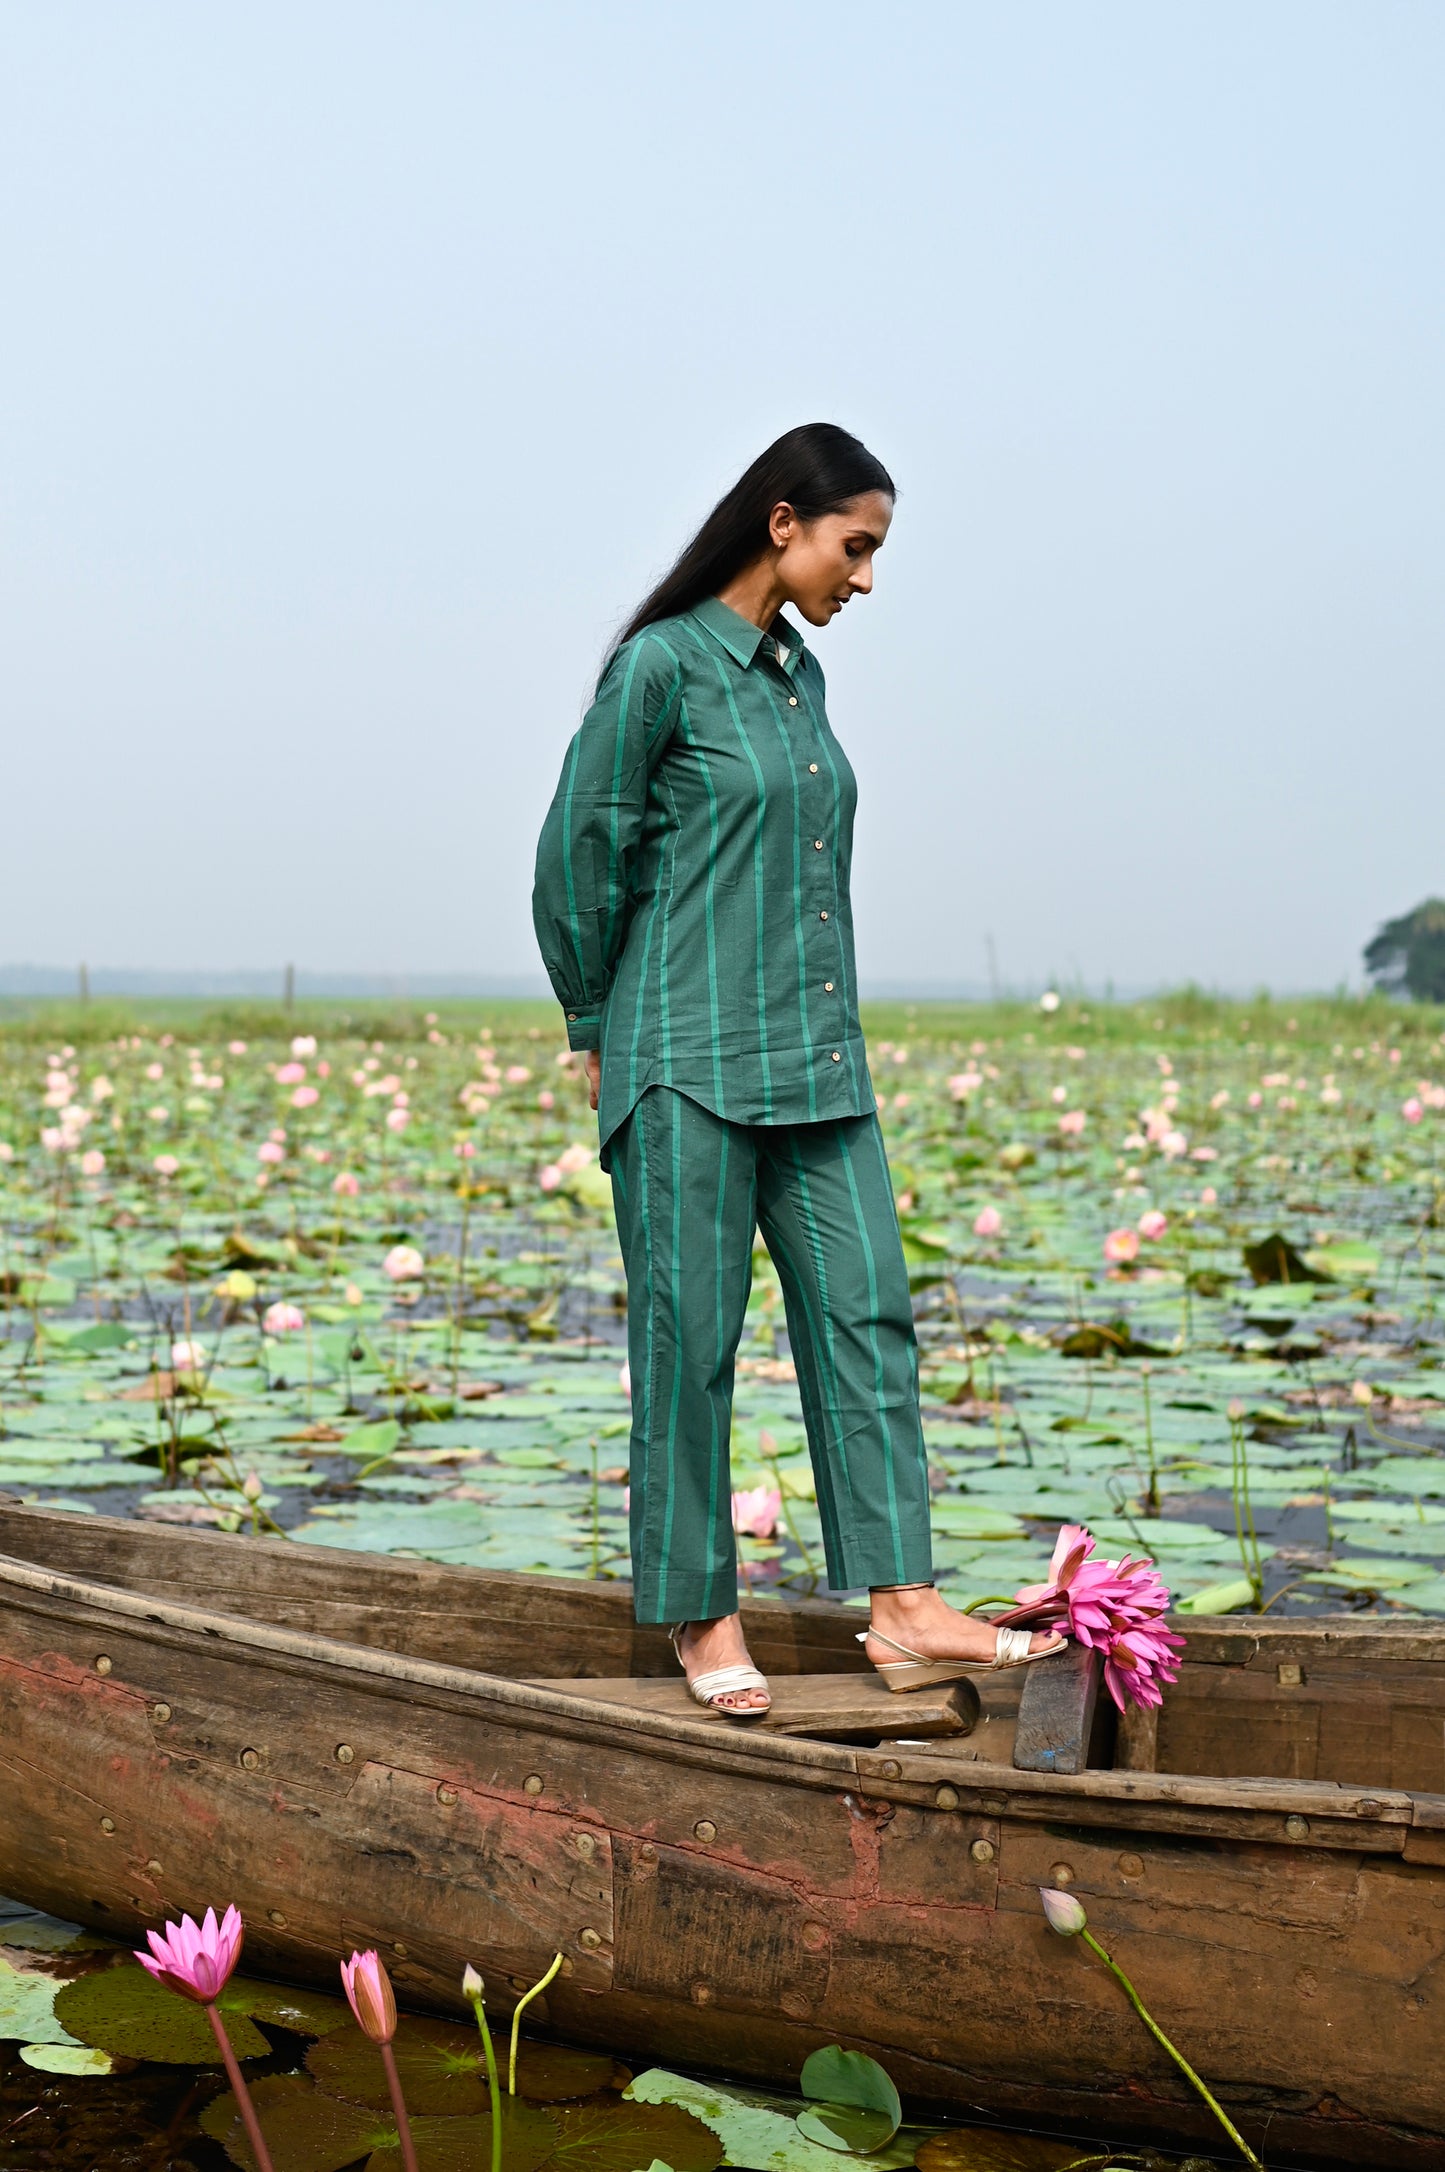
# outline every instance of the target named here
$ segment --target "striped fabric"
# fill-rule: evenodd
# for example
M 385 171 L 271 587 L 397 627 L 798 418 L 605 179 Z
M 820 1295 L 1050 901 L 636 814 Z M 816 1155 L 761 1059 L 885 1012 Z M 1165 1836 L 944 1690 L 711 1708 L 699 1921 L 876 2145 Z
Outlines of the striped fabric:
M 715 599 L 639 634 L 616 657 L 569 749 L 538 848 L 533 908 L 540 949 L 566 1018 L 570 1047 L 602 1050 L 600 1129 L 604 1148 L 650 1085 L 674 1086 L 719 1116 L 738 1123 L 792 1123 L 872 1113 L 874 1104 L 857 1011 L 849 880 L 856 787 L 852 770 L 825 717 L 823 673 L 790 622 L 777 622 L 785 661 L 759 629 Z
M 679 1092 L 647 1091 L 614 1138 L 611 1179 L 629 1292 L 628 1323 L 632 1408 L 630 1515 L 635 1607 L 639 1621 L 705 1620 L 735 1609 L 737 1581 L 729 1452 L 735 1352 L 746 1314 L 754 1228 L 760 1229 L 780 1278 L 814 1469 L 829 1581 L 835 1589 L 928 1581 L 932 1575 L 926 1458 L 919 1414 L 916 1346 L 908 1279 L 877 1116 L 790 1125 L 741 1125 L 723 1121 Z

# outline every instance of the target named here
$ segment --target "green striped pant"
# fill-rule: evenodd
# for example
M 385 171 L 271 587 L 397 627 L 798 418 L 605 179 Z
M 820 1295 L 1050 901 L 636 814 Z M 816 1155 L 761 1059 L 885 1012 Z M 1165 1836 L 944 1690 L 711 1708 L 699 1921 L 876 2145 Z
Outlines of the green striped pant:
M 754 1232 L 760 1231 L 779 1274 L 816 1481 L 829 1579 L 834 1589 L 927 1581 L 931 1575 L 927 1474 L 919 1411 L 916 1338 L 889 1172 L 876 1115 L 777 1126 L 730 1123 L 673 1089 L 648 1089 L 609 1145 L 615 1209 L 628 1285 L 632 1400 L 630 1532 L 637 1619 L 644 1622 L 709 1618 L 735 1610 L 738 1565 L 732 1527 L 729 1446 L 735 1357 L 750 1289 Z

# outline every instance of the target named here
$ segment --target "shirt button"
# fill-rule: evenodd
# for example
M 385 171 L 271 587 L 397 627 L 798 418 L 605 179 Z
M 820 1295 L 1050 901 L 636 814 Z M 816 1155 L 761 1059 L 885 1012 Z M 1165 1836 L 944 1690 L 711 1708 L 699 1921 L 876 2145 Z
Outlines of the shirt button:
M 817 774 L 819 766 L 816 762 L 809 763 L 809 774 Z
M 578 1014 L 568 1011 L 567 1016 L 569 1022 L 575 1022 Z
M 835 1063 L 841 1061 L 841 1052 L 834 1050 L 831 1058 Z
M 823 850 L 823 840 L 819 839 L 815 841 L 815 850 Z
M 798 706 L 798 698 L 795 696 L 789 696 L 789 706 Z
M 834 983 L 830 981 L 825 983 L 825 992 L 834 992 Z
M 820 920 L 824 922 L 828 920 L 829 916 L 827 910 L 820 911 Z

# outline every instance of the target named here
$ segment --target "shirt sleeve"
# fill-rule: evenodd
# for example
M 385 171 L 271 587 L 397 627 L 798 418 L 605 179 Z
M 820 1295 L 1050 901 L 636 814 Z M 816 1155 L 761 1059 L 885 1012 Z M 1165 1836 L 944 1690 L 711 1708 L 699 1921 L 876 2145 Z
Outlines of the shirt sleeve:
M 631 883 L 641 838 L 649 779 L 666 746 L 680 706 L 681 668 L 676 656 L 660 638 L 644 633 L 616 656 L 569 747 L 538 845 L 533 901 L 534 928 L 548 976 L 565 1013 L 569 1047 L 587 1051 L 601 1046 L 601 1012 L 621 956 L 629 921 Z

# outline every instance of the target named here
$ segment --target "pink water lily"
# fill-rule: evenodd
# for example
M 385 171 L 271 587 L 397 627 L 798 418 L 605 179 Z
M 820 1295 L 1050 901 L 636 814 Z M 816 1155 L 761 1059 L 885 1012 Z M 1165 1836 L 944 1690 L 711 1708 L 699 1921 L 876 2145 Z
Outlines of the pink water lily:
M 1138 1232 L 1129 1228 L 1119 1228 L 1110 1232 L 1104 1240 L 1103 1249 L 1105 1260 L 1115 1265 L 1132 1263 L 1138 1256 L 1140 1241 Z
M 1168 1227 L 1167 1216 L 1158 1208 L 1149 1208 L 1139 1218 L 1137 1226 L 1140 1235 L 1147 1241 L 1156 1241 L 1164 1235 Z
M 241 1916 L 232 1904 L 218 1924 L 214 1909 L 209 1907 L 199 1926 L 189 1915 L 183 1915 L 179 1924 L 167 1923 L 164 1936 L 153 1931 L 146 1932 L 151 1953 L 136 1952 L 137 1961 L 157 1980 L 198 2003 L 211 2005 L 232 1974 L 240 1954 L 244 1934 Z
M 973 1233 L 980 1238 L 991 1238 L 1000 1234 L 1003 1226 L 1002 1215 L 996 1207 L 989 1205 L 982 1208 L 972 1224 Z
M 295 1304 L 285 1301 L 275 1301 L 267 1308 L 263 1318 L 263 1327 L 266 1333 L 273 1335 L 282 1335 L 300 1331 L 305 1327 L 305 1315 Z
M 1184 1639 L 1161 1625 L 1171 1600 L 1169 1590 L 1151 1560 L 1125 1556 L 1117 1562 L 1094 1558 L 1095 1540 L 1083 1526 L 1061 1526 L 1046 1582 L 1019 1588 L 1015 1607 L 994 1618 L 1001 1627 L 1058 1628 L 1103 1655 L 1105 1686 L 1120 1710 L 1127 1700 L 1143 1705 L 1157 1705 L 1162 1699 L 1162 1686 L 1176 1678 Z
M 396 2033 L 397 2015 L 394 1995 L 388 1974 L 376 1950 L 370 1949 L 364 1952 L 354 1951 L 349 1961 L 339 1965 L 347 1999 L 363 2032 L 375 2043 L 389 2045 Z
M 780 1489 L 761 1486 L 734 1491 L 732 1495 L 732 1523 L 735 1532 L 764 1540 L 770 1539 L 775 1532 L 782 1505 Z

